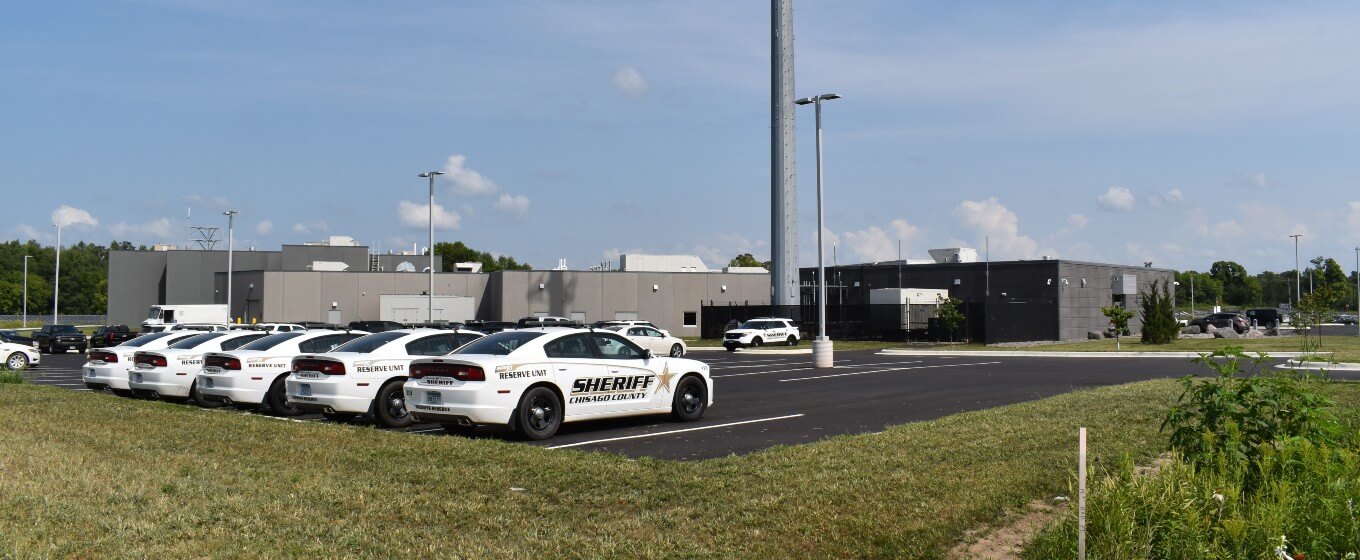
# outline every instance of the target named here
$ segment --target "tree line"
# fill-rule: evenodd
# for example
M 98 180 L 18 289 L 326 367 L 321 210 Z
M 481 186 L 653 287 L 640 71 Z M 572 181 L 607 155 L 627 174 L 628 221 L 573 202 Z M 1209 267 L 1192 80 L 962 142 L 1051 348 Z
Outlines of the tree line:
M 1296 303 L 1296 273 L 1293 269 L 1279 272 L 1265 271 L 1252 275 L 1241 265 L 1232 261 L 1217 261 L 1212 264 L 1208 272 L 1190 270 L 1177 273 L 1175 299 L 1177 307 L 1189 306 L 1192 282 L 1195 306 L 1210 307 L 1214 305 L 1237 307 L 1276 307 L 1282 304 Z M 1355 272 L 1347 274 L 1336 260 L 1319 256 L 1309 261 L 1311 265 L 1301 270 L 1298 279 L 1303 297 L 1316 293 L 1333 309 L 1352 310 L 1356 307 Z

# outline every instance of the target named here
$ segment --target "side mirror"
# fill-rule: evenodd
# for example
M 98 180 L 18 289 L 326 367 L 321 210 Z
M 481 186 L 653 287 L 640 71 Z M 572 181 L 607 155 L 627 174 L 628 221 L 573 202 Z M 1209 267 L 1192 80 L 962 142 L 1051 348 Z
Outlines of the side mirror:
M 650 359 L 654 358 L 654 356 L 651 350 L 649 349 L 644 349 L 643 353 L 643 357 L 646 359 Z

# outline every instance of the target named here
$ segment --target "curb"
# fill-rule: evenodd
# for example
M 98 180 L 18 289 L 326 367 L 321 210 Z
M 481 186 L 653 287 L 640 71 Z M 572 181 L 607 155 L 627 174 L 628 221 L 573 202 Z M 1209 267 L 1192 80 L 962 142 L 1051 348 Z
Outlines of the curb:
M 1319 371 L 1360 371 L 1360 363 L 1330 363 L 1308 362 L 1301 362 L 1295 359 L 1290 359 L 1284 364 L 1274 366 L 1279 369 L 1289 369 Z
M 960 356 L 1039 357 L 1070 358 L 1199 358 L 1203 353 L 1195 352 L 1068 352 L 1026 351 L 942 351 L 920 350 L 897 350 L 890 349 L 879 351 L 877 355 L 902 356 Z M 1267 354 L 1272 358 L 1293 358 L 1324 354 L 1331 356 L 1330 352 L 1317 353 L 1287 352 Z

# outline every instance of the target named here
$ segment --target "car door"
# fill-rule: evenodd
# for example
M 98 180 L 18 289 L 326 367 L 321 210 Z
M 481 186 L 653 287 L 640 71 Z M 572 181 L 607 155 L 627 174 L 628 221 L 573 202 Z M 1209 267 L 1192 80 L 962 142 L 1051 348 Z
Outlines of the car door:
M 626 329 L 627 335 L 627 339 L 642 347 L 651 351 L 656 355 L 657 352 L 655 340 L 648 332 L 649 328 L 634 326 Z
M 565 416 L 587 416 L 609 411 L 613 382 L 609 380 L 606 369 L 598 357 L 587 334 L 581 333 L 562 337 L 544 344 L 544 351 L 553 367 L 553 378 L 564 394 Z
M 658 399 L 669 394 L 669 388 L 661 389 L 659 383 L 669 383 L 669 378 L 661 380 L 655 368 L 661 360 L 647 358 L 643 348 L 616 334 L 605 332 L 592 332 L 590 335 L 605 367 L 613 392 L 606 411 L 615 412 L 644 409 L 658 407 Z
M 665 336 L 660 330 L 650 327 L 641 327 L 644 338 L 648 343 L 647 348 L 651 350 L 654 356 L 665 356 L 669 354 L 669 344 Z

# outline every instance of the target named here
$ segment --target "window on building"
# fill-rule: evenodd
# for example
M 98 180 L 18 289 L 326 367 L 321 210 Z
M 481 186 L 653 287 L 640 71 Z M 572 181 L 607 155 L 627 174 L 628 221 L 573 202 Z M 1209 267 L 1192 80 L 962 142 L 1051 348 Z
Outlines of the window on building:
M 697 318 L 697 312 L 689 311 L 683 312 L 683 327 L 698 327 Z

